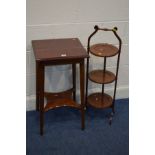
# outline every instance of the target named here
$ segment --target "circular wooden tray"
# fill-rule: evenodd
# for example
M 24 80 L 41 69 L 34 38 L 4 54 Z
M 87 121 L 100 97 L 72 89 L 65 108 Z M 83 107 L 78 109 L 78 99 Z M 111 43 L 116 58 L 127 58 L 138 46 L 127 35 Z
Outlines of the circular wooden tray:
M 96 56 L 103 57 L 110 57 L 116 55 L 118 52 L 118 48 L 110 44 L 104 43 L 100 43 L 98 44 L 92 45 L 90 48 L 90 53 L 91 53 Z
M 115 79 L 115 75 L 111 72 L 106 70 L 104 73 L 104 70 L 94 70 L 90 72 L 89 75 L 89 79 L 94 82 L 96 83 L 103 84 L 110 83 L 114 81 Z
M 99 108 L 103 108 L 101 109 L 106 108 L 107 108 L 111 106 L 112 106 L 112 102 L 113 100 L 111 96 L 104 93 L 102 96 L 102 93 L 94 93 L 90 95 L 89 95 L 87 99 L 89 105 L 91 105 L 92 107 Z

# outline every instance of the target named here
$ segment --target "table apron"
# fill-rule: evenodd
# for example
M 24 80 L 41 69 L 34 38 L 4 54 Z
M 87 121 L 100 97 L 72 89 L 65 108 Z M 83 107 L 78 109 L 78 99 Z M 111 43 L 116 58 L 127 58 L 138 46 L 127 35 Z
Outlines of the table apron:
M 45 66 L 54 65 L 60 65 L 71 64 L 82 63 L 84 60 L 84 58 L 78 58 L 80 59 L 75 59 L 61 60 L 63 59 L 59 60 L 54 60 L 40 61 L 36 61 L 36 63 L 41 64 Z

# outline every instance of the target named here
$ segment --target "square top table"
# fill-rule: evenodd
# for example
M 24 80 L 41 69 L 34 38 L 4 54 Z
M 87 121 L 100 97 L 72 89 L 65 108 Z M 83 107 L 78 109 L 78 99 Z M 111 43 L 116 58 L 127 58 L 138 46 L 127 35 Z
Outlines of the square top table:
M 58 107 L 67 106 L 79 109 L 81 110 L 81 128 L 84 129 L 84 105 L 85 107 L 84 98 L 84 83 L 85 85 L 84 78 L 84 59 L 89 57 L 89 56 L 84 48 L 80 42 L 78 38 L 67 38 L 63 39 L 54 39 L 38 40 L 34 40 L 32 41 L 32 45 L 35 57 L 36 63 L 36 109 L 40 111 L 40 134 L 43 135 L 44 116 L 44 112 Z M 63 92 L 56 93 L 44 92 L 44 74 L 45 66 L 50 65 L 63 65 L 66 64 L 72 64 L 73 88 L 70 89 Z M 77 104 L 76 101 L 76 63 L 80 64 L 80 92 L 81 104 Z M 47 105 L 44 105 L 44 97 L 46 97 L 47 101 Z

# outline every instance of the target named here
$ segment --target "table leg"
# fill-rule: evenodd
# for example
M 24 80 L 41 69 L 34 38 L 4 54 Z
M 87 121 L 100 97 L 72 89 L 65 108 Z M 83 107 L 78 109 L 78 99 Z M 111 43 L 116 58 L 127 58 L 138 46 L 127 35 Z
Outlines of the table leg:
M 87 106 L 88 105 L 87 101 L 88 95 L 88 80 L 89 66 L 89 58 L 87 58 L 87 62 L 86 75 L 86 89 L 85 102 L 85 110 Z
M 81 103 L 81 129 L 84 130 L 85 126 L 85 113 L 84 109 L 85 105 L 84 96 L 84 59 L 80 64 L 80 89 Z
M 44 120 L 44 66 L 45 65 L 41 64 L 37 67 L 39 67 L 38 76 L 39 91 L 39 104 L 40 118 L 40 134 L 43 135 Z
M 39 69 L 38 65 L 39 65 L 37 61 L 36 63 L 36 110 L 39 111 L 39 85 L 38 81 L 39 75 Z
M 76 101 L 76 64 L 72 64 L 72 73 L 73 87 L 73 100 Z

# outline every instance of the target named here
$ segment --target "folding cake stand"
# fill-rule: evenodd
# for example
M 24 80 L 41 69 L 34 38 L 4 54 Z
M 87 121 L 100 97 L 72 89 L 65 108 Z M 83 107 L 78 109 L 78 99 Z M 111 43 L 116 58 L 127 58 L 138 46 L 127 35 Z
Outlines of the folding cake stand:
M 120 59 L 121 47 L 122 43 L 121 39 L 118 35 L 116 31 L 117 31 L 117 27 L 112 28 L 114 29 L 103 28 L 99 28 L 97 25 L 94 27 L 95 31 L 89 36 L 88 41 L 87 51 L 89 55 L 91 54 L 96 56 L 98 57 L 102 57 L 104 58 L 104 62 L 103 69 L 101 70 L 98 69 L 96 70 L 89 71 L 89 58 L 87 58 L 87 62 L 86 81 L 86 106 L 90 105 L 91 106 L 95 108 L 102 109 L 108 108 L 112 108 L 112 111 L 109 117 L 109 123 L 111 126 L 112 119 L 115 111 L 114 108 L 115 98 L 117 85 L 118 73 Z M 95 45 L 90 46 L 90 42 L 92 38 L 99 30 L 105 31 L 109 31 L 113 32 L 113 33 L 118 40 L 119 42 L 119 46 L 118 48 L 111 44 L 105 43 L 93 44 Z M 111 72 L 106 69 L 106 61 L 108 57 L 110 57 L 114 56 L 117 55 L 117 61 L 116 72 L 115 74 Z M 89 80 L 96 83 L 101 84 L 102 84 L 102 92 L 96 92 L 89 95 L 88 94 L 88 82 Z M 105 90 L 104 85 L 106 84 L 113 83 L 111 82 L 115 82 L 114 88 L 114 92 L 113 97 L 105 93 Z

